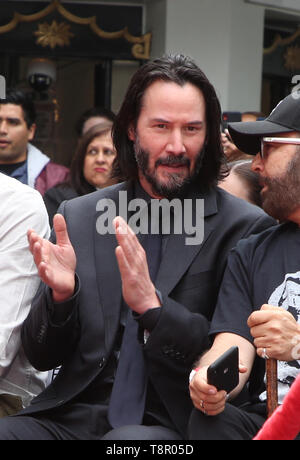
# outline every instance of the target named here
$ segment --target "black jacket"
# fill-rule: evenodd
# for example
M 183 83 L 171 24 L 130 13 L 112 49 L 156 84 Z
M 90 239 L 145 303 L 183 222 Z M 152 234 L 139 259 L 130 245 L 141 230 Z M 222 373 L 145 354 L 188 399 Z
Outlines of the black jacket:
M 226 263 L 228 251 L 242 238 L 265 229 L 276 223 L 260 209 L 217 188 L 212 190 L 203 196 L 195 189 L 192 194 L 193 200 L 201 197 L 205 199 L 204 239 L 201 245 L 185 245 L 186 235 L 170 235 L 157 277 L 156 287 L 162 294 L 163 304 L 159 318 L 144 348 L 145 358 L 151 380 L 174 424 L 184 437 L 192 405 L 189 395 L 188 376 L 195 361 L 209 345 L 207 336 L 210 322 L 215 306 Z M 66 220 L 70 239 L 77 254 L 77 274 L 81 283 L 75 296 L 59 308 L 71 311 L 69 318 L 58 326 L 51 320 L 52 302 L 48 288 L 42 284 L 33 303 L 33 308 L 23 326 L 22 337 L 24 347 L 30 361 L 37 369 L 46 370 L 62 365 L 59 375 L 45 391 L 32 401 L 31 405 L 20 414 L 33 413 L 63 405 L 82 392 L 104 369 L 111 355 L 120 320 L 121 302 L 121 280 L 114 251 L 117 245 L 115 235 L 99 235 L 96 230 L 97 217 L 101 214 L 96 210 L 99 199 L 108 198 L 114 202 L 118 213 L 119 191 L 127 191 L 129 200 L 132 196 L 132 184 L 128 181 L 64 203 L 60 209 Z
M 60 205 L 63 201 L 68 200 L 75 198 L 79 196 L 77 192 L 70 186 L 66 184 L 60 184 L 54 187 L 53 187 L 46 191 L 43 197 L 46 208 L 48 213 L 50 226 L 52 227 L 53 223 L 53 218 L 57 211 Z

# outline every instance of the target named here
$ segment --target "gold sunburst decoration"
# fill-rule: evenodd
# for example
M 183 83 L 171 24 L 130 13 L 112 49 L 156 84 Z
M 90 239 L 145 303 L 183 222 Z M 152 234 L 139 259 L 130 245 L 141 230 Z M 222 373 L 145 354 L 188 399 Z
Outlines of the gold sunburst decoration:
M 61 47 L 70 45 L 70 40 L 74 35 L 70 30 L 70 25 L 63 22 L 58 24 L 54 19 L 52 24 L 44 23 L 38 25 L 38 30 L 33 33 L 38 37 L 36 41 L 37 44 L 45 47 L 50 46 L 53 50 L 57 46 L 61 46 Z
M 296 70 L 300 69 L 300 48 L 299 46 L 296 46 L 292 47 L 288 47 L 284 56 L 285 60 L 285 67 L 290 70 Z
M 56 11 L 66 20 L 72 23 L 89 27 L 92 32 L 101 38 L 109 40 L 121 39 L 125 40 L 133 45 L 131 51 L 133 56 L 137 59 L 149 59 L 150 55 L 152 33 L 147 33 L 141 36 L 134 36 L 130 34 L 127 27 L 125 27 L 121 30 L 112 32 L 103 31 L 97 24 L 97 17 L 95 16 L 84 18 L 74 15 L 63 6 L 60 2 L 60 0 L 52 0 L 50 4 L 37 13 L 25 15 L 15 11 L 12 19 L 6 24 L 0 26 L 0 35 L 5 34 L 15 29 L 19 24 L 39 21 Z M 53 43 L 53 46 L 58 46 L 57 37 L 50 40 L 49 37 L 44 40 L 45 33 L 39 30 L 43 29 L 41 23 L 37 32 L 39 39 L 39 43 L 46 41 L 45 47 L 51 45 L 48 43 Z M 65 46 L 65 44 L 69 44 L 70 36 L 68 33 L 66 43 L 59 46 Z M 46 28 L 52 27 L 48 23 Z

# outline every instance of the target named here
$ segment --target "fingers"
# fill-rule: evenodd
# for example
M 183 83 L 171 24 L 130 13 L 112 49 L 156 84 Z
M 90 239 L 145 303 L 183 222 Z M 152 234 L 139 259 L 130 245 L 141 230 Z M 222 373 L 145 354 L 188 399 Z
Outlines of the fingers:
M 118 246 L 115 251 L 119 268 L 122 280 L 128 279 L 131 273 L 130 266 L 126 258 L 123 250 L 121 246 Z
M 275 307 L 265 304 L 263 305 L 262 305 L 261 309 L 254 312 L 249 316 L 247 323 L 250 328 L 266 323 L 270 320 L 270 313 L 279 311 L 279 307 Z
M 213 386 L 208 384 L 206 379 L 204 377 L 206 370 L 202 369 L 193 378 L 190 384 L 190 395 L 194 405 L 196 408 L 207 415 L 213 416 L 219 414 L 224 410 L 226 402 L 227 397 L 227 393 L 224 391 L 219 391 Z
M 230 142 L 230 143 L 234 143 L 233 142 L 228 129 L 227 128 L 223 131 L 225 131 L 225 134 L 227 138 Z
M 27 233 L 28 240 L 29 244 L 29 248 L 33 256 L 40 278 L 49 285 L 49 274 L 51 270 L 49 271 L 50 268 L 48 263 L 49 261 L 49 253 L 51 244 L 48 240 L 44 239 L 37 234 L 34 230 L 30 229 Z
M 122 249 L 122 251 L 118 251 L 117 258 L 119 254 L 118 261 L 123 259 L 125 257 L 128 263 L 127 267 L 134 266 L 138 264 L 142 264 L 146 267 L 148 267 L 147 264 L 145 252 L 143 248 L 139 242 L 135 234 L 128 224 L 124 220 L 124 219 L 119 216 L 113 220 L 115 228 L 117 241 Z M 123 267 L 126 268 L 126 264 L 125 266 L 123 262 Z
M 33 247 L 35 243 L 39 241 L 40 243 L 42 240 L 42 239 L 33 229 L 29 229 L 27 233 L 27 237 L 29 245 L 29 250 L 30 248 L 31 253 L 33 253 Z
M 227 396 L 226 392 L 222 391 L 221 393 L 220 391 L 220 397 L 219 401 L 213 400 L 215 401 L 210 402 L 210 399 L 206 397 L 205 399 L 201 399 L 197 405 L 197 407 L 195 404 L 195 407 L 206 415 L 211 416 L 215 416 L 223 412 L 225 408 L 226 404 Z
M 269 329 L 271 324 L 271 317 L 270 313 L 272 314 L 270 309 L 265 304 L 260 311 L 255 312 L 249 317 L 248 321 L 248 325 L 250 329 L 251 334 L 254 339 L 254 346 L 256 347 L 258 356 L 265 358 L 266 349 L 271 346 L 271 338 L 274 339 L 274 330 L 270 331 Z M 271 349 L 267 354 L 270 357 L 272 357 Z
M 43 254 L 42 256 L 43 248 L 43 239 L 33 230 L 29 230 L 27 233 L 28 240 L 29 244 L 29 248 L 33 256 L 35 263 L 37 267 L 38 268 L 43 259 Z
M 44 260 L 44 253 L 45 249 L 43 247 L 43 239 L 38 236 L 34 231 L 30 231 L 30 233 L 28 236 L 30 246 L 30 250 L 33 256 L 34 261 L 36 265 L 38 272 L 38 274 L 42 281 L 47 283 L 48 281 L 48 276 L 49 276 L 46 262 Z
M 228 141 L 227 137 L 225 133 L 221 133 L 221 139 L 222 143 L 224 143 Z
M 115 228 L 119 235 L 123 235 L 122 234 L 126 235 L 130 233 L 130 234 L 134 235 L 134 233 L 130 227 L 127 223 L 121 216 L 118 216 L 113 219 L 113 224 L 115 227 Z
M 190 393 L 194 406 L 199 410 L 207 415 L 214 416 L 224 411 L 227 399 L 227 393 L 224 391 L 219 391 L 214 395 L 210 395 L 206 393 L 200 392 L 195 393 L 191 389 Z
M 266 304 L 262 306 L 261 310 L 252 313 L 248 320 L 248 325 L 250 328 L 250 332 L 254 340 L 254 344 L 257 349 L 257 354 L 263 358 L 273 358 L 284 361 L 288 361 L 292 359 L 293 338 L 298 334 L 298 325 L 291 313 L 282 308 Z
M 248 370 L 248 368 L 242 364 L 240 362 L 239 367 L 239 373 L 240 373 L 242 374 L 247 372 Z
M 56 214 L 53 219 L 53 226 L 55 231 L 56 237 L 56 241 L 57 245 L 62 246 L 71 244 L 68 235 L 66 223 L 64 217 L 60 214 Z
M 48 269 L 47 264 L 43 262 L 41 262 L 38 266 L 38 274 L 40 278 L 44 283 L 49 284 L 49 280 L 50 276 Z
M 271 348 L 265 347 L 261 347 L 257 348 L 257 355 L 263 359 L 269 359 L 273 358 L 273 357 L 272 353 Z
M 139 244 L 138 240 L 135 234 L 128 224 L 126 222 L 121 216 L 117 216 L 113 221 L 114 227 L 115 225 L 116 234 L 118 241 L 118 242 L 127 241 L 127 240 L 133 244 L 135 243 Z
M 294 323 L 296 321 L 291 314 L 287 311 L 282 308 L 264 304 L 261 308 L 261 310 L 253 312 L 249 317 L 247 323 L 251 331 L 252 337 L 257 337 L 266 335 L 266 331 L 273 332 L 277 329 L 281 329 L 281 325 L 285 325 L 290 322 Z

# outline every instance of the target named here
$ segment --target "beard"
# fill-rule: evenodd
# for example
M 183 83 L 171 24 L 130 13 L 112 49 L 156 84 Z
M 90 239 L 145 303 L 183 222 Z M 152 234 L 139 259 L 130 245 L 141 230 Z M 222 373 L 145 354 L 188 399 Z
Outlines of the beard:
M 262 206 L 266 213 L 281 222 L 289 220 L 289 216 L 300 206 L 300 156 L 295 153 L 295 157 L 288 164 L 286 172 L 281 177 L 271 178 L 263 178 L 263 182 L 268 186 L 267 190 L 261 194 L 262 198 Z
M 186 194 L 192 183 L 196 182 L 200 171 L 204 154 L 204 148 L 199 152 L 195 160 L 195 165 L 192 171 L 190 171 L 190 159 L 183 153 L 179 155 L 168 155 L 162 158 L 157 159 L 152 170 L 149 169 L 150 151 L 142 149 L 137 136 L 134 147 L 135 156 L 140 173 L 142 174 L 150 185 L 152 190 L 155 195 L 171 200 L 174 198 L 181 198 Z M 157 168 L 159 165 L 172 166 L 185 166 L 189 173 L 184 175 L 182 171 L 177 173 L 175 172 L 165 174 L 165 180 L 160 179 L 157 173 Z

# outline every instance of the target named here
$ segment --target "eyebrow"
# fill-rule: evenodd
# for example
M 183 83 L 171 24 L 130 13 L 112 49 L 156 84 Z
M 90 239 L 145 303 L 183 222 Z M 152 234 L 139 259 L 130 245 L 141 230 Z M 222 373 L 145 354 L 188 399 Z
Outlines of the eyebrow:
M 172 123 L 171 121 L 160 118 L 154 118 L 150 120 L 152 121 L 150 122 L 165 123 Z M 200 126 L 204 125 L 204 121 L 196 120 L 191 120 L 193 121 L 189 121 L 186 123 L 185 124 L 195 125 L 199 125 Z
M 16 121 L 21 122 L 21 119 L 16 117 L 1 117 L 0 115 L 0 120 L 4 120 L 2 119 L 9 121 L 9 122 L 13 121 L 14 122 Z

